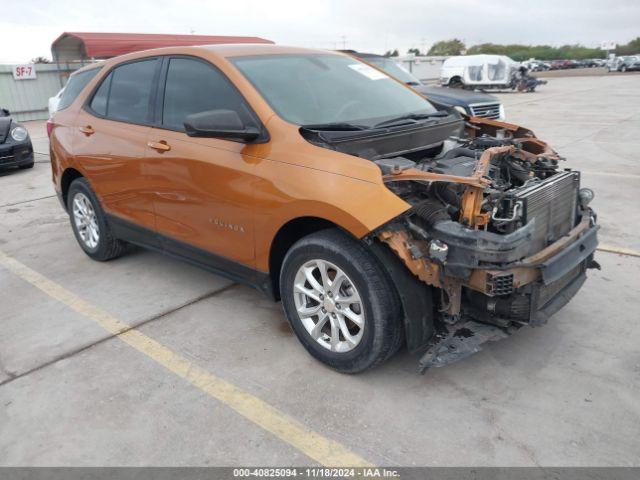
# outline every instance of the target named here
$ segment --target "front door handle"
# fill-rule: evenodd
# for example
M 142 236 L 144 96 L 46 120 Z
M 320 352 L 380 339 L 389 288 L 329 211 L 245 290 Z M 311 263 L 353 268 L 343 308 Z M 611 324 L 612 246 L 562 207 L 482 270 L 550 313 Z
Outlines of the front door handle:
M 87 126 L 83 126 L 79 127 L 79 130 L 86 135 L 89 136 L 95 133 L 95 130 L 89 125 L 85 125 Z
M 148 147 L 149 147 L 156 150 L 160 153 L 165 152 L 171 150 L 170 144 L 169 146 L 166 141 L 162 140 L 158 142 L 154 142 L 150 141 L 147 143 Z

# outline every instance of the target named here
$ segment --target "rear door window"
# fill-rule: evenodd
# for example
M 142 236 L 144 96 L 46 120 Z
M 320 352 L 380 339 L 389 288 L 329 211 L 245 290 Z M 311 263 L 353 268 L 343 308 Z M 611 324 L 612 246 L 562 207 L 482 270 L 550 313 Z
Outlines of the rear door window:
M 100 70 L 100 68 L 94 68 L 89 70 L 71 75 L 62 93 L 57 110 L 61 110 L 69 107 L 88 83 Z
M 224 75 L 214 67 L 202 61 L 188 58 L 171 58 L 169 62 L 164 93 L 162 125 L 168 129 L 184 131 L 184 121 L 188 115 L 216 109 L 224 109 L 236 111 L 245 122 L 250 121 L 252 117 L 241 95 Z
M 159 63 L 157 58 L 124 64 L 114 69 L 110 75 L 110 82 L 105 117 L 130 123 L 143 124 L 150 122 L 150 106 L 152 98 L 154 79 Z

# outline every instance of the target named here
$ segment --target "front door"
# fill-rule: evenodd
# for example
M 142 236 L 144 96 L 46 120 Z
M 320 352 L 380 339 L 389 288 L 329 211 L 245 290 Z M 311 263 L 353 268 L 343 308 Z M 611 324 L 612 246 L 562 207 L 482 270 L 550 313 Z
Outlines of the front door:
M 154 200 L 157 228 L 166 250 L 233 273 L 234 268 L 254 267 L 254 232 L 252 211 L 255 155 L 258 146 L 223 139 L 191 137 L 186 134 L 183 123 L 188 115 L 216 109 L 236 110 L 243 117 L 253 116 L 243 98 L 220 71 L 209 63 L 194 57 L 174 57 L 165 59 L 160 85 L 161 97 L 157 127 L 151 129 L 148 140 L 147 156 L 153 159 L 150 169 L 157 185 Z

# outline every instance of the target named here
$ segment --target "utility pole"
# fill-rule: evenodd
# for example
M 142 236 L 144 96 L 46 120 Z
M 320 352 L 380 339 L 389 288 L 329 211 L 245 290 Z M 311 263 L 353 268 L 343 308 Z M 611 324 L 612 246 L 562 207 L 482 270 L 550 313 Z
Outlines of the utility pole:
M 340 37 L 342 40 L 342 49 L 345 50 L 346 50 L 346 40 L 347 36 L 343 34 L 344 35 L 340 35 Z

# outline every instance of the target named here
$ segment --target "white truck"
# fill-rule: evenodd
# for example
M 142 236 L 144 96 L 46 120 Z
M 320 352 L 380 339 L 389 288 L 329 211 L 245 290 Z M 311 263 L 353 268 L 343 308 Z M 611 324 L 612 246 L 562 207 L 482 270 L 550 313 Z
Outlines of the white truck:
M 512 88 L 512 77 L 521 65 L 505 55 L 493 55 L 483 54 L 481 55 L 455 56 L 447 59 L 443 62 L 440 79 L 440 83 L 444 86 L 478 89 L 499 89 Z

